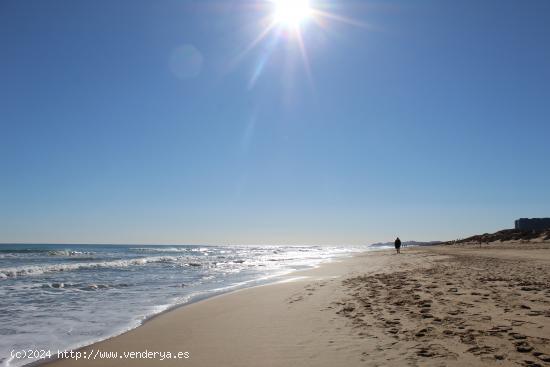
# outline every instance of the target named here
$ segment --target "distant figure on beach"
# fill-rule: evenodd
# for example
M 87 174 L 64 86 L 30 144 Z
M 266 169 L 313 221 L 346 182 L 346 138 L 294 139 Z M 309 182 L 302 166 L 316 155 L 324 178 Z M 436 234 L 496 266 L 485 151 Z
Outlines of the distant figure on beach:
M 398 236 L 394 242 L 395 246 L 395 247 L 397 254 L 400 254 L 401 241 Z

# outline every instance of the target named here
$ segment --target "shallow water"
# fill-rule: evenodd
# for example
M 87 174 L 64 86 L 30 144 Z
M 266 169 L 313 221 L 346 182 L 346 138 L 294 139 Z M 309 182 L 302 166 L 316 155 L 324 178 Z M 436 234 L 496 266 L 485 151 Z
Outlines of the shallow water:
M 122 333 L 139 325 L 148 317 L 180 304 L 230 290 L 265 283 L 292 271 L 311 267 L 338 257 L 347 256 L 359 251 L 365 251 L 365 247 L 276 246 L 131 246 L 67 245 L 0 245 L 0 366 L 19 366 L 33 361 L 29 359 L 10 359 L 11 350 L 34 349 L 56 350 L 75 348 Z

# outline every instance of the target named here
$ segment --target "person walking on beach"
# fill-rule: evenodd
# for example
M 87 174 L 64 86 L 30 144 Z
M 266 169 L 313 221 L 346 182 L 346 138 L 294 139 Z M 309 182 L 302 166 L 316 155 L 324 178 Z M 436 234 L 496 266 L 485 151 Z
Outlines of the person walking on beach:
M 396 253 L 399 254 L 400 254 L 401 240 L 397 237 L 394 243 L 395 245 Z

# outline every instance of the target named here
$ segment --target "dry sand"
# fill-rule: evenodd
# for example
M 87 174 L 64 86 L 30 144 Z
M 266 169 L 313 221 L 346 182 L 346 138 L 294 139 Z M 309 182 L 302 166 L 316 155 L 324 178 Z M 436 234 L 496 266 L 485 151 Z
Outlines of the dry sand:
M 97 351 L 136 352 L 150 351 L 189 352 L 189 359 L 148 359 L 102 358 L 76 361 L 71 359 L 55 361 L 49 366 L 149 366 L 153 365 L 172 366 L 228 367 L 263 366 L 476 366 L 550 366 L 550 244 L 502 244 L 485 246 L 471 245 L 403 249 L 400 256 L 387 251 L 362 254 L 343 261 L 327 264 L 312 270 L 296 273 L 293 281 L 238 291 L 199 302 L 162 314 L 138 328 L 120 336 L 82 349 L 89 354 Z

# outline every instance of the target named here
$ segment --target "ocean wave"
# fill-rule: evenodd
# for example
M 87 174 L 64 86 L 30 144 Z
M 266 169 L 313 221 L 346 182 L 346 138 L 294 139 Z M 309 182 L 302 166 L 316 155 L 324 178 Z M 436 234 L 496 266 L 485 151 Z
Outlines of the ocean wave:
M 81 251 L 72 250 L 68 249 L 63 249 L 65 250 L 52 250 L 48 251 L 48 255 L 51 256 L 76 256 L 89 255 L 93 255 L 94 253 L 93 252 Z
M 0 279 L 12 278 L 14 277 L 32 275 L 37 275 L 45 273 L 69 271 L 89 269 L 110 268 L 122 268 L 132 266 L 140 266 L 152 263 L 179 263 L 182 257 L 161 256 L 159 257 L 147 257 L 121 260 L 117 260 L 98 262 L 76 263 L 65 263 L 41 265 L 33 265 L 8 268 L 0 268 Z
M 51 283 L 46 283 L 41 285 L 40 288 L 47 289 L 74 289 L 88 291 L 93 291 L 105 289 L 120 288 L 126 288 L 130 286 L 130 284 L 126 283 L 103 284 L 99 283 L 100 284 L 92 283 L 88 284 L 80 283 L 72 283 L 56 282 Z
M 212 248 L 204 247 L 167 247 L 169 246 L 164 247 L 158 246 L 160 247 L 138 247 L 130 248 L 129 250 L 134 252 L 143 253 L 198 253 L 196 252 L 203 253 L 208 253 L 212 251 Z
M 154 248 L 146 247 L 144 248 L 130 248 L 129 250 L 134 252 L 143 253 L 156 253 L 175 252 L 189 252 L 192 250 L 189 248 L 169 247 L 163 248 Z
M 0 323 L 4 336 L 0 340 L 0 366 L 3 366 L 2 356 L 9 355 L 9 350 L 27 347 L 29 334 L 33 339 L 33 346 L 42 349 L 71 349 L 114 336 L 137 326 L 146 318 L 179 304 L 208 297 L 235 289 L 267 283 L 291 271 L 315 266 L 322 262 L 348 253 L 349 249 L 326 248 L 301 251 L 299 247 L 205 246 L 151 246 L 138 244 L 119 246 L 74 246 L 61 244 L 50 246 L 36 254 L 14 254 L 3 252 L 0 256 L 0 297 L 4 307 L 0 307 Z M 93 251 L 93 255 L 67 254 L 64 250 Z M 29 361 L 13 361 L 15 366 Z M 22 245 L 19 249 L 38 247 Z
M 0 251 L 0 257 L 21 255 L 30 254 L 28 255 L 36 254 L 40 255 L 41 254 L 51 256 L 62 256 L 67 257 L 72 256 L 93 255 L 93 252 L 85 251 L 81 251 L 69 249 L 59 249 L 54 250 L 50 249 L 31 249 L 33 248 L 25 249 L 8 249 L 2 248 Z
M 11 253 L 15 254 L 34 253 L 46 253 L 52 250 L 48 249 L 0 249 L 0 253 Z

